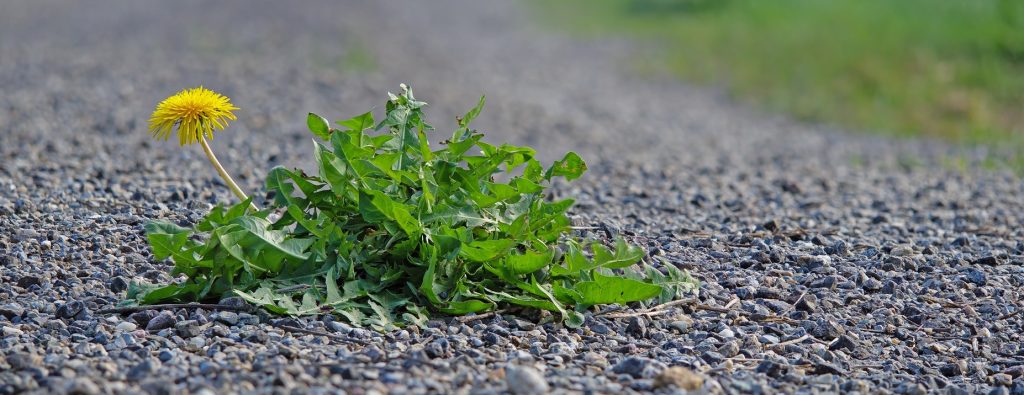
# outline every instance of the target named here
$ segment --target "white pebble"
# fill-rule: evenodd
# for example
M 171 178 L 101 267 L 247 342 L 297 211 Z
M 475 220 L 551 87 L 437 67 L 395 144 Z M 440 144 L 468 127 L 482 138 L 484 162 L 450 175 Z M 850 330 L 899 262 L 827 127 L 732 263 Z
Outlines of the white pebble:
M 12 327 L 4 326 L 2 330 L 3 334 L 7 336 L 13 336 L 20 335 L 24 333 L 23 331 L 17 328 Z
M 115 330 L 118 332 L 129 332 L 133 331 L 137 329 L 137 325 L 131 322 L 124 321 L 116 325 Z

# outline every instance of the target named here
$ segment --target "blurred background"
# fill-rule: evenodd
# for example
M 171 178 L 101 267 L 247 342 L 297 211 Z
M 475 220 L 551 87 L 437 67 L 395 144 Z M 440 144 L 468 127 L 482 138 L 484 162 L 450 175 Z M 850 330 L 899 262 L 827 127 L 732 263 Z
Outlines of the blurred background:
M 795 127 L 774 125 L 775 115 L 799 122 L 813 132 L 841 129 L 855 136 L 918 137 L 957 147 L 976 147 L 969 160 L 1022 168 L 1024 109 L 1024 0 L 728 0 L 392 1 L 198 1 L 111 0 L 84 2 L 53 0 L 3 0 L 0 9 L 0 154 L 27 160 L 5 166 L 25 170 L 62 158 L 122 167 L 125 173 L 168 164 L 161 157 L 180 156 L 192 160 L 199 153 L 148 140 L 145 122 L 156 102 L 184 88 L 202 85 L 230 96 L 241 110 L 237 122 L 217 139 L 243 169 L 308 162 L 304 115 L 311 111 L 336 120 L 381 107 L 388 91 L 406 81 L 432 106 L 430 118 L 443 133 L 485 93 L 489 103 L 477 125 L 500 141 L 538 146 L 543 159 L 553 159 L 553 153 L 578 150 L 597 160 L 623 156 L 649 161 L 657 153 L 681 164 L 783 157 L 786 149 L 805 156 L 817 146 L 800 150 L 784 142 L 775 151 L 744 147 L 757 139 L 768 141 Z M 683 156 L 666 148 L 683 144 L 728 147 L 717 156 L 694 153 Z M 860 162 L 877 150 L 854 148 L 841 163 Z M 849 138 L 826 153 L 832 156 L 853 142 Z M 258 186 L 260 174 L 242 174 L 243 179 Z M 197 160 L 188 171 L 205 171 Z M 747 107 L 769 116 L 750 116 Z
M 683 79 L 726 89 L 733 97 L 767 110 L 783 112 L 799 119 L 829 123 L 896 136 L 933 136 L 965 144 L 1011 144 L 1020 152 L 1024 122 L 1024 1 L 1009 0 L 613 0 L 534 1 L 535 9 L 548 23 L 584 36 L 629 36 L 644 44 L 638 57 L 631 60 L 635 71 L 642 73 L 669 73 Z

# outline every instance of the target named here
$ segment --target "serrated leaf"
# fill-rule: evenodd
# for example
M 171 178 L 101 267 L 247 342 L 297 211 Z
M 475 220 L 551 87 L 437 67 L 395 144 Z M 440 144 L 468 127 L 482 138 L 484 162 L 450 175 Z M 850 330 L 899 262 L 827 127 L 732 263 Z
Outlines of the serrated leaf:
M 593 256 L 594 266 L 600 268 L 615 269 L 630 266 L 640 261 L 645 254 L 642 248 L 627 244 L 623 239 L 619 238 L 616 242 L 615 250 L 614 254 L 599 243 L 595 242 L 591 245 Z
M 192 231 L 169 222 L 161 221 L 150 221 L 145 226 L 145 232 L 155 258 L 162 259 L 173 257 L 176 263 L 190 263 L 194 264 L 196 261 L 195 255 L 189 247 L 189 237 Z
M 594 272 L 592 281 L 585 281 L 577 283 L 574 288 L 579 294 L 581 298 L 577 302 L 584 305 L 611 304 L 615 303 L 622 304 L 650 299 L 659 295 L 662 290 L 660 286 L 632 279 L 604 275 Z

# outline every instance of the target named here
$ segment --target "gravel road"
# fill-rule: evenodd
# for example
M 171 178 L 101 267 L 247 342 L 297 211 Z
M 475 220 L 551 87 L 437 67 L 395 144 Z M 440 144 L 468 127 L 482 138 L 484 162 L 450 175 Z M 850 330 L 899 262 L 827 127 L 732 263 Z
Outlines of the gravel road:
M 709 393 L 1024 393 L 1024 183 L 1011 173 L 949 166 L 944 158 L 961 152 L 937 142 L 888 139 L 799 124 L 732 103 L 717 92 L 656 78 L 636 79 L 625 68 L 631 42 L 569 39 L 535 25 L 523 4 L 505 1 L 303 1 L 97 1 L 5 0 L 0 11 L 0 393 L 82 393 L 356 393 L 622 393 L 692 389 Z M 430 326 L 380 334 L 326 318 L 282 319 L 257 312 L 185 309 L 120 315 L 98 312 L 122 300 L 128 280 L 167 282 L 170 264 L 152 260 L 141 230 L 146 220 L 160 218 L 189 223 L 231 197 L 197 148 L 150 140 L 144 122 L 160 98 L 199 83 L 232 97 L 240 116 L 212 145 L 247 190 L 260 191 L 263 173 L 273 165 L 309 166 L 310 145 L 304 123 L 308 110 L 339 120 L 381 105 L 405 81 L 430 105 L 428 116 L 443 131 L 484 93 L 489 103 L 477 124 L 492 141 L 535 146 L 547 162 L 568 150 L 578 151 L 590 164 L 590 174 L 572 184 L 558 184 L 557 193 L 578 199 L 573 220 L 600 236 L 621 235 L 647 248 L 650 258 L 686 268 L 702 281 L 700 300 L 645 316 L 629 310 L 591 316 L 579 330 L 512 316 L 430 321 Z M 328 335 L 299 333 L 285 325 Z

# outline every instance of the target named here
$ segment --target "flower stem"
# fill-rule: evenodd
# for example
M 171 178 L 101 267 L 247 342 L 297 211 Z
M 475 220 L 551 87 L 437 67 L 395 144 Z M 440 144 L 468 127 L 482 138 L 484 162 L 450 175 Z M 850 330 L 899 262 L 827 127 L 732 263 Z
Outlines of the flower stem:
M 211 149 L 204 136 L 199 136 L 199 142 L 204 150 L 206 155 L 221 177 L 227 184 L 231 190 L 241 201 L 245 201 L 248 197 L 235 182 L 220 163 Z M 254 211 L 259 211 L 258 207 L 254 204 L 250 202 L 250 208 Z

